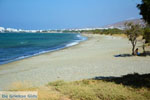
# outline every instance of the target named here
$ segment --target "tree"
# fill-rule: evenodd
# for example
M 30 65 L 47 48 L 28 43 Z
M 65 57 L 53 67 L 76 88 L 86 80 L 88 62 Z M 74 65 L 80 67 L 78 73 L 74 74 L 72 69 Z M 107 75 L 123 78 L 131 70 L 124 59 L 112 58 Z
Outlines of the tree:
M 142 0 L 142 4 L 138 4 L 137 6 L 140 10 L 140 14 L 142 15 L 144 20 L 149 24 L 150 24 L 150 0 Z
M 144 42 L 149 43 L 150 43 L 150 28 L 146 27 L 145 29 L 144 27 L 144 33 L 143 37 L 146 41 Z
M 147 21 L 147 26 L 148 27 L 144 28 L 144 32 L 143 39 L 145 39 L 146 42 L 144 43 L 150 43 L 150 0 L 142 0 L 142 3 L 137 5 L 137 6 L 140 10 L 140 14 L 142 15 L 144 20 L 145 20 L 146 23 Z
M 137 41 L 137 37 L 139 36 L 141 32 L 141 28 L 140 25 L 131 23 L 125 23 L 126 28 L 125 33 L 127 36 L 132 45 L 132 55 L 134 55 L 134 52 Z

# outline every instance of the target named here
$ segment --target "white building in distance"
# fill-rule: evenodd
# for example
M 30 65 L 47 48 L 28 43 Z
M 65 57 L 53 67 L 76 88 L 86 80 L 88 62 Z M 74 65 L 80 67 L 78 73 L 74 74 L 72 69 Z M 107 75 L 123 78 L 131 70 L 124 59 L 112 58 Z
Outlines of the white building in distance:
M 5 28 L 4 27 L 0 27 L 0 32 L 4 32 L 5 30 Z

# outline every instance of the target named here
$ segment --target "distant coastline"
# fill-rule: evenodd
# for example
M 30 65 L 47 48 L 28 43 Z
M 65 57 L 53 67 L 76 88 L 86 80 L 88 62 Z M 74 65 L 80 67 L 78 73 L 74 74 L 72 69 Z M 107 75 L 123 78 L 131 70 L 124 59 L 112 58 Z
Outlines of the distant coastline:
M 8 32 L 13 33 L 11 32 L 26 33 L 82 33 L 83 31 L 98 30 L 112 29 L 116 29 L 123 30 L 125 28 L 124 23 L 129 22 L 131 22 L 137 24 L 145 25 L 145 22 L 141 19 L 134 19 L 130 20 L 127 20 L 119 22 L 112 24 L 107 25 L 100 27 L 82 28 L 65 29 L 50 29 L 36 30 L 26 30 L 22 29 L 8 28 L 0 27 L 0 33 L 4 33 Z

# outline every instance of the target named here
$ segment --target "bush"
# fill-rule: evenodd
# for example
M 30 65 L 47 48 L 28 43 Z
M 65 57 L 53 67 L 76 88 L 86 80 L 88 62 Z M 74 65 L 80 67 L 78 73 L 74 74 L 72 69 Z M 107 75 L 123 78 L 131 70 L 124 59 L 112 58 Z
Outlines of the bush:
M 150 43 L 150 27 L 149 29 L 148 27 L 144 29 L 144 36 L 143 37 L 146 41 L 146 43 Z

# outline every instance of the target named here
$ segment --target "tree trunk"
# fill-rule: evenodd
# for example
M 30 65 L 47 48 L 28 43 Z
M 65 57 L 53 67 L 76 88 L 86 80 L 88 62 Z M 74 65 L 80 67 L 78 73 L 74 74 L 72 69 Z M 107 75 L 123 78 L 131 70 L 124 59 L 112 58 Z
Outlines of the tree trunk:
M 143 54 L 145 55 L 146 54 L 145 49 L 145 40 L 141 41 L 143 42 Z
M 135 47 L 134 43 L 133 45 L 132 43 L 132 55 L 135 55 L 134 51 Z
M 135 49 L 135 48 L 137 40 L 133 40 L 135 41 L 131 41 L 132 45 L 132 55 L 135 55 L 135 51 L 134 53 Z

